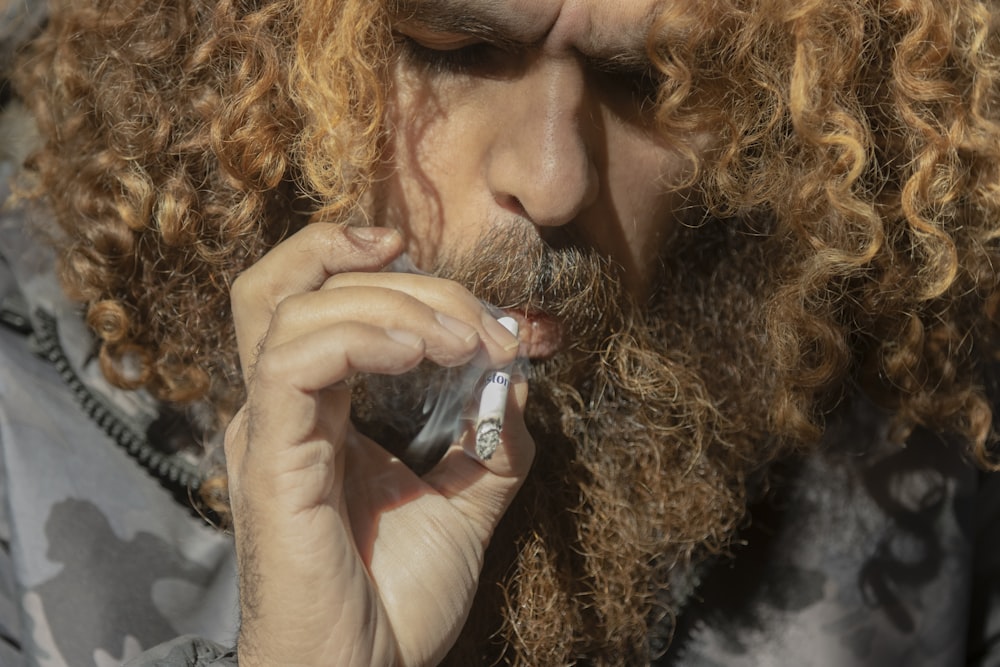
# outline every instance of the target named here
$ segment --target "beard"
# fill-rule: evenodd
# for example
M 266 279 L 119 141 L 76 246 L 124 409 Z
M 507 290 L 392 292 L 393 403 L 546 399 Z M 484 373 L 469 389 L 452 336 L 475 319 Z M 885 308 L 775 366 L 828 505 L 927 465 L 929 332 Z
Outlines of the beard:
M 637 302 L 623 289 L 618 268 L 593 250 L 566 243 L 543 242 L 532 229 L 516 234 L 507 229 L 482 239 L 470 255 L 443 260 L 433 273 L 465 285 L 479 298 L 502 309 L 550 315 L 561 323 L 565 346 L 553 358 L 531 362 L 526 420 L 538 448 L 532 472 L 492 538 L 472 614 L 449 658 L 449 664 L 567 664 L 584 657 L 589 664 L 642 664 L 667 648 L 675 615 L 691 592 L 698 563 L 723 550 L 746 513 L 748 482 L 782 452 L 782 444 L 766 435 L 772 384 L 760 306 L 770 265 L 762 247 L 731 224 L 713 220 L 697 228 L 684 228 L 674 239 L 649 302 Z M 408 400 L 412 414 L 386 427 L 385 414 L 402 414 L 407 395 L 422 396 L 429 386 L 449 385 L 448 371 L 424 367 L 406 378 L 365 378 L 356 389 L 354 418 L 360 429 L 380 442 L 404 444 L 419 430 L 422 398 Z M 433 464 L 433 457 L 416 463 L 419 471 Z

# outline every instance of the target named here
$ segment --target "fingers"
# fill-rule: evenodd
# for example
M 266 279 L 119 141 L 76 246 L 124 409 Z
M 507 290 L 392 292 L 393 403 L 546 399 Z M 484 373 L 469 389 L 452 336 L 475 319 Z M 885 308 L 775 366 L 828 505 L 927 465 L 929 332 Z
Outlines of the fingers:
M 427 358 L 443 366 L 453 366 L 466 363 L 484 346 L 495 359 L 502 360 L 516 349 L 516 340 L 509 336 L 502 344 L 487 335 L 481 314 L 486 311 L 470 295 L 445 307 L 450 313 L 435 309 L 420 299 L 398 290 L 380 286 L 380 276 L 371 274 L 373 285 L 344 287 L 290 296 L 279 304 L 267 334 L 266 345 L 270 347 L 284 344 L 318 330 L 334 331 L 338 323 L 357 322 L 379 327 L 386 330 L 410 332 L 425 341 Z M 357 343 L 371 347 L 377 341 L 360 339 Z M 479 329 L 468 321 L 478 321 Z
M 253 351 L 266 332 L 273 312 L 281 301 L 292 295 L 317 289 L 332 275 L 347 271 L 379 271 L 402 251 L 403 242 L 398 232 L 387 228 L 369 227 L 360 228 L 313 222 L 273 249 L 252 267 L 238 277 L 231 290 L 231 300 L 239 352 L 245 375 L 254 356 Z
M 262 354 L 254 372 L 254 380 L 249 397 L 255 424 L 276 424 L 283 432 L 255 432 L 254 437 L 264 442 L 305 440 L 312 436 L 309 424 L 316 421 L 315 393 L 326 388 L 339 386 L 356 373 L 400 374 L 412 369 L 425 357 L 425 345 L 422 338 L 408 331 L 392 330 L 355 322 L 346 322 L 323 328 L 309 331 L 286 342 L 268 347 L 266 354 Z
M 490 366 L 497 367 L 509 364 L 514 360 L 518 347 L 517 338 L 501 325 L 474 295 L 457 283 L 429 276 L 401 273 L 366 274 L 355 272 L 334 275 L 324 283 L 323 290 L 348 290 L 365 286 L 373 286 L 403 292 L 445 315 L 452 321 L 464 323 L 476 330 L 485 347 Z
M 327 388 L 340 386 L 355 373 L 403 374 L 425 359 L 446 367 L 475 362 L 496 368 L 513 362 L 519 340 L 497 322 L 478 299 L 458 284 L 429 276 L 377 272 L 402 250 L 398 234 L 384 229 L 353 229 L 314 223 L 278 246 L 235 282 L 232 298 L 241 358 L 248 383 L 248 405 L 241 418 L 254 432 L 241 438 L 275 454 L 315 440 L 316 428 L 342 437 L 349 429 L 350 398 L 344 391 L 339 398 L 319 397 Z M 517 478 L 529 467 L 533 449 L 515 400 L 504 434 L 505 445 L 487 468 L 501 477 Z M 510 443 L 527 442 L 527 447 Z
M 358 321 L 387 329 L 411 331 L 425 340 L 429 359 L 446 366 L 466 363 L 477 350 L 483 353 L 481 364 L 497 367 L 512 362 L 519 344 L 469 291 L 453 282 L 427 276 L 376 272 L 402 250 L 398 233 L 378 228 L 348 228 L 314 223 L 279 245 L 234 283 L 231 298 L 243 375 L 248 379 L 266 335 L 268 344 L 282 344 L 313 329 L 325 329 L 340 321 Z

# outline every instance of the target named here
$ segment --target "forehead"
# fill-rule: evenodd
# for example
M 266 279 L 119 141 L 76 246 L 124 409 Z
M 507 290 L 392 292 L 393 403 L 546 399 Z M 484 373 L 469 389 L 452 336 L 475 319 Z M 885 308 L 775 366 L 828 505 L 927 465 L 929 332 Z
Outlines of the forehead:
M 474 22 L 501 31 L 507 36 L 525 43 L 546 43 L 556 47 L 572 47 L 590 55 L 597 55 L 626 46 L 634 48 L 642 46 L 650 26 L 664 4 L 665 0 L 389 0 L 398 17 L 412 17 L 416 20 L 442 27 Z

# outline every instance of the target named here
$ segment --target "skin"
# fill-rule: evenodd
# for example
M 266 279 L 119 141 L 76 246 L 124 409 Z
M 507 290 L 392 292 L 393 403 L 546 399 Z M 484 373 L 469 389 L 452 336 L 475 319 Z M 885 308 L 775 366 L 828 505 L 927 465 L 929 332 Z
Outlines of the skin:
M 385 206 L 382 222 L 402 229 L 415 262 L 428 269 L 443 249 L 460 254 L 489 228 L 530 225 L 554 244 L 572 241 L 596 247 L 623 266 L 628 287 L 640 294 L 646 291 L 651 268 L 669 232 L 674 212 L 684 207 L 684 192 L 664 192 L 664 183 L 684 173 L 684 162 L 652 130 L 633 89 L 649 64 L 644 51 L 646 29 L 657 1 L 594 2 L 469 1 L 449 3 L 425 1 L 414 4 L 414 19 L 404 11 L 394 27 L 406 44 L 416 44 L 417 54 L 401 58 L 395 67 L 390 118 L 390 156 L 380 200 Z M 465 30 L 438 25 L 456 14 L 476 16 L 500 34 L 482 37 Z M 662 178 L 636 178 L 636 174 L 662 174 Z M 444 61 L 427 60 L 437 53 Z
M 498 367 L 513 361 L 520 346 L 464 287 L 438 278 L 377 272 L 404 251 L 426 269 L 444 256 L 459 256 L 491 226 L 528 225 L 553 244 L 572 242 L 592 245 L 625 267 L 628 287 L 641 295 L 684 194 L 665 190 L 662 183 L 683 173 L 683 163 L 649 128 L 626 75 L 609 75 L 594 66 L 616 55 L 640 60 L 652 0 L 614 3 L 603 0 L 420 0 L 395 19 L 395 31 L 410 51 L 393 68 L 391 139 L 382 187 L 375 193 L 377 227 L 353 230 L 317 222 L 285 241 L 236 281 L 232 292 L 233 312 L 249 398 L 226 432 L 226 450 L 240 570 L 242 623 L 238 656 L 241 665 L 432 665 L 441 659 L 455 640 L 468 614 L 491 533 L 530 469 L 535 445 L 522 419 L 528 389 L 523 379 L 512 382 L 500 449 L 488 463 L 475 458 L 468 433 L 432 472 L 420 479 L 350 424 L 350 393 L 344 383 L 355 373 L 401 374 L 426 359 L 444 366 L 478 363 Z M 473 46 L 486 56 L 472 67 L 428 65 L 428 57 Z M 487 32 L 449 25 L 449 17 L 471 15 L 490 28 Z

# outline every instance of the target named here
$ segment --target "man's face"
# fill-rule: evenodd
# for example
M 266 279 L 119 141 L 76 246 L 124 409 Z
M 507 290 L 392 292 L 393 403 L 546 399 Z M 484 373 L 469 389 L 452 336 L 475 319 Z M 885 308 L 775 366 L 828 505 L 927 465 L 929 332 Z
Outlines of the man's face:
M 690 163 L 654 128 L 651 99 L 655 91 L 645 40 L 662 0 L 388 0 L 395 9 L 393 28 L 401 51 L 392 68 L 385 167 L 373 193 L 377 222 L 399 228 L 418 267 L 457 281 L 521 319 L 520 336 L 533 360 L 525 421 L 539 446 L 529 477 L 492 548 L 506 583 L 480 589 L 517 593 L 508 603 L 512 628 L 531 627 L 541 647 L 564 641 L 565 618 L 601 618 L 595 632 L 624 627 L 645 629 L 651 606 L 632 602 L 656 593 L 655 608 L 671 602 L 662 593 L 700 545 L 718 545 L 743 513 L 743 480 L 773 455 L 763 440 L 772 390 L 762 335 L 731 335 L 739 327 L 757 332 L 766 246 L 713 222 L 675 235 L 681 221 L 697 214 L 689 193 L 672 186 L 689 175 Z M 434 385 L 423 377 L 414 380 L 415 416 L 400 408 L 400 381 L 392 376 L 386 385 L 357 386 L 354 423 L 382 443 L 396 443 L 404 450 L 423 404 L 421 389 Z M 669 138 L 689 147 L 712 146 L 707 134 Z M 675 14 L 697 6 L 689 0 L 667 0 Z M 479 606 L 489 612 L 506 603 L 498 600 Z M 387 427 L 386 415 L 399 415 L 400 423 Z
M 420 268 L 431 270 L 445 259 L 462 258 L 485 234 L 526 227 L 552 247 L 590 247 L 623 268 L 624 286 L 637 297 L 645 296 L 656 260 L 673 226 L 676 212 L 684 209 L 684 193 L 667 187 L 687 170 L 685 161 L 652 130 L 651 113 L 655 82 L 644 44 L 658 1 L 651 0 L 402 0 L 397 3 L 392 25 L 402 51 L 392 70 L 387 160 L 379 195 L 378 222 L 401 228 L 408 240 L 408 253 Z M 537 332 L 530 355 L 543 356 L 551 351 L 544 321 L 533 321 L 530 312 L 522 323 Z

